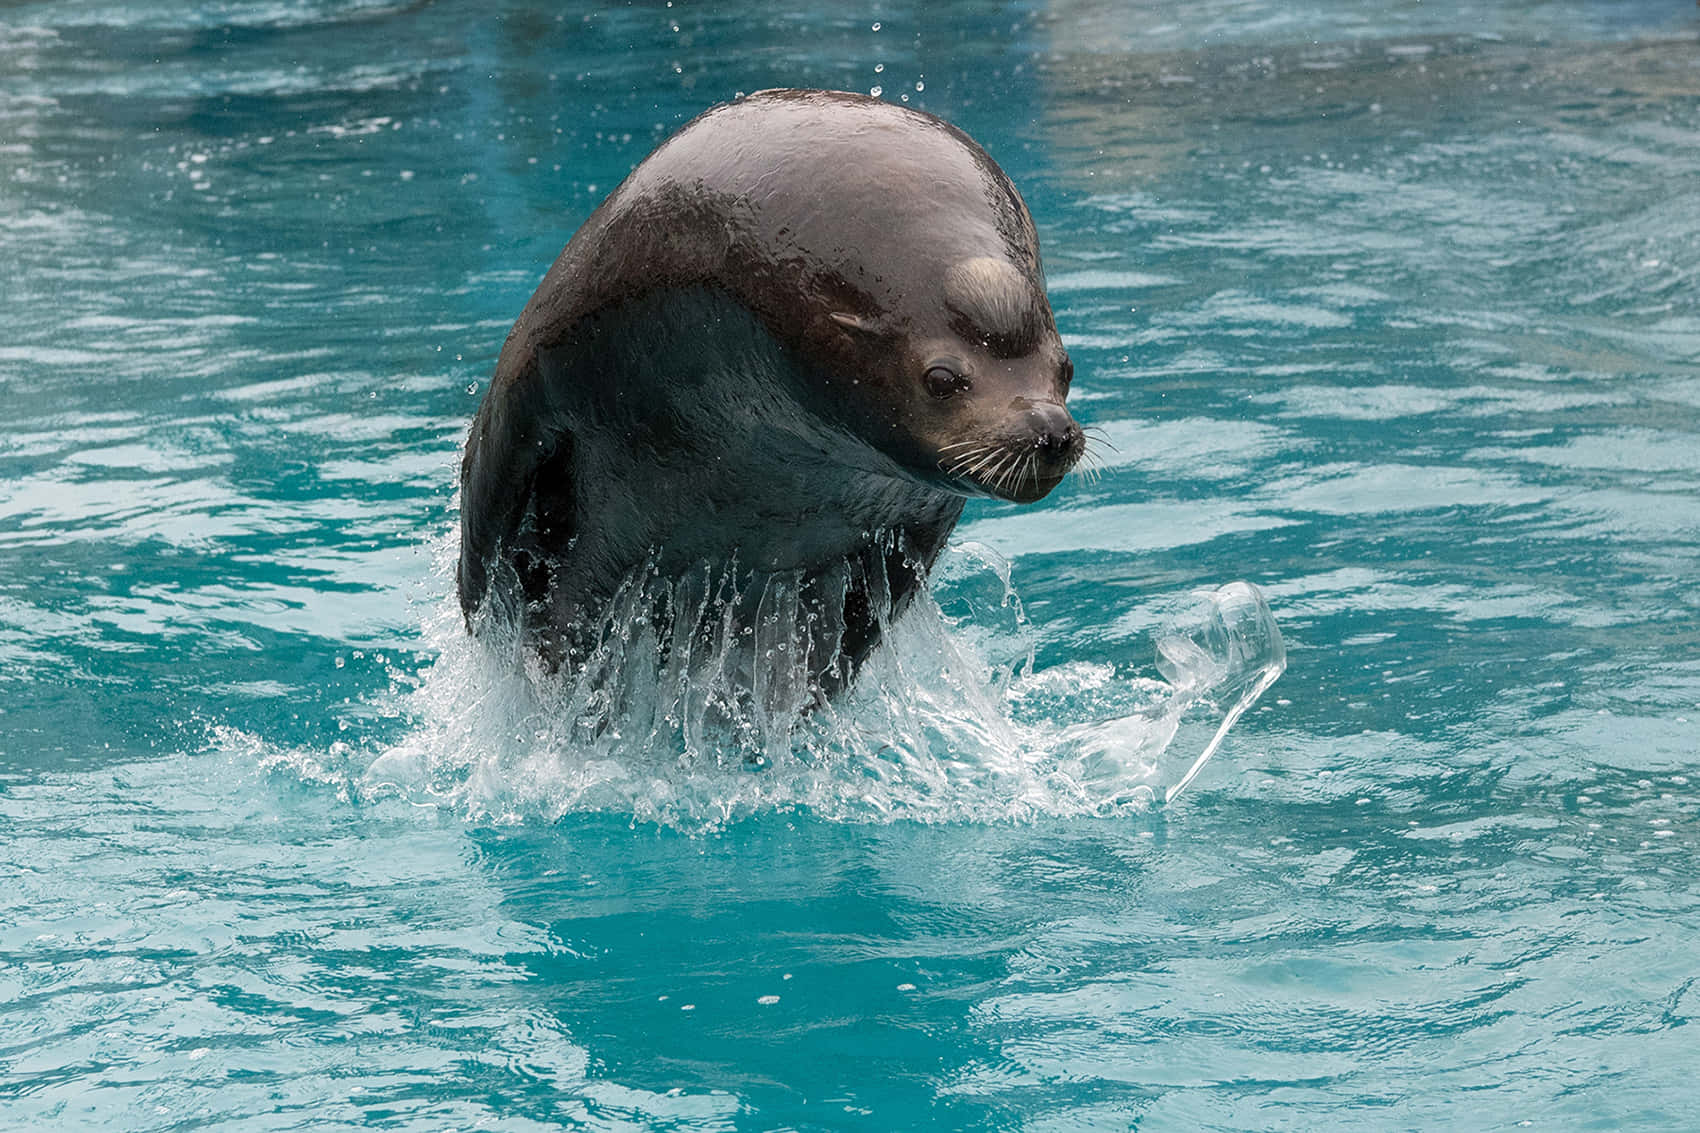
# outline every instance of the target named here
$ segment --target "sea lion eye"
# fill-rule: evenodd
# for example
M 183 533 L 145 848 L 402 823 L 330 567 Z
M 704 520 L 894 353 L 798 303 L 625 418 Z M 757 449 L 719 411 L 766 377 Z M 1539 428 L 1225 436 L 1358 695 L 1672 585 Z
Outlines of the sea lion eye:
M 936 364 L 929 367 L 924 374 L 924 382 L 930 394 L 936 398 L 943 399 L 969 388 L 970 384 L 968 378 L 950 366 L 942 364 Z

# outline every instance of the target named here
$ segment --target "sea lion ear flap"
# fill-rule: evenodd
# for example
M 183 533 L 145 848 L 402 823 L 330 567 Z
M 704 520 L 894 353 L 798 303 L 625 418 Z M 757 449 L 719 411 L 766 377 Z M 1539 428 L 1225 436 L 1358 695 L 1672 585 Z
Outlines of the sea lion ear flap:
M 836 324 L 852 332 L 864 334 L 872 333 L 875 329 L 873 321 L 869 319 L 847 311 L 835 311 L 830 313 L 828 317 Z
M 814 318 L 827 322 L 853 340 L 880 336 L 885 329 L 882 308 L 870 295 L 835 273 L 823 272 L 807 280 L 806 286 L 817 313 Z

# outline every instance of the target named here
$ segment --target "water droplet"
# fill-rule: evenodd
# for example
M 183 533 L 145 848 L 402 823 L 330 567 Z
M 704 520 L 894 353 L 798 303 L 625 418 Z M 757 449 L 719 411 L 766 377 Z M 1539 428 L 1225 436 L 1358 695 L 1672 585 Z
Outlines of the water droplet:
M 875 32 L 879 32 L 881 30 L 882 24 L 876 21 L 871 26 L 871 30 Z
M 874 97 L 882 96 L 883 90 L 882 86 L 876 85 L 870 88 L 870 95 Z

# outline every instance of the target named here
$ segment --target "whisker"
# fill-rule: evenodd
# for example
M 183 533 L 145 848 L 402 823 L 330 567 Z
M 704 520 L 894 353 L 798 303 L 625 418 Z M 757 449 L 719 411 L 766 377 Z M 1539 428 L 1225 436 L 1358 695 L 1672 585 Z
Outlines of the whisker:
M 983 457 L 975 463 L 974 467 L 970 470 L 970 474 L 978 476 L 984 474 L 989 467 L 996 461 L 1004 450 L 994 447 Z
M 974 447 L 965 452 L 958 453 L 945 458 L 941 458 L 940 463 L 941 467 L 946 467 L 954 474 L 965 466 L 977 456 L 983 449 L 983 445 L 976 443 Z
M 1008 493 L 1013 487 L 1021 465 L 1023 454 L 1020 450 L 1015 450 L 1010 453 L 1008 458 L 999 466 L 998 483 L 1000 492 Z
M 1100 458 L 1088 450 L 1082 452 L 1081 456 L 1071 471 L 1079 477 L 1083 484 L 1089 487 L 1095 487 L 1101 479 L 1103 468 Z
M 949 447 L 954 448 L 967 448 L 967 451 L 954 454 L 948 457 L 941 457 L 939 464 L 950 476 L 961 475 L 968 465 L 992 447 L 987 442 L 977 440 L 960 443 Z

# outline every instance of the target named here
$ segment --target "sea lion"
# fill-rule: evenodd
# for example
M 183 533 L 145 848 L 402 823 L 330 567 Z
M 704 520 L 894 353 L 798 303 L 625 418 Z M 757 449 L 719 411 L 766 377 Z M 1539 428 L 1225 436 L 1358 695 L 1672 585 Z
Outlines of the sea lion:
M 595 210 L 562 251 L 511 330 L 466 444 L 461 479 L 460 602 L 470 628 L 514 622 L 552 667 L 585 656 L 616 594 L 640 570 L 665 579 L 699 578 L 688 600 L 675 593 L 673 616 L 752 625 L 779 584 L 809 623 L 797 644 L 817 693 L 841 688 L 921 583 L 971 495 L 1031 503 L 1049 493 L 1082 455 L 1084 436 L 1064 405 L 1073 371 L 1045 296 L 1034 222 L 1011 180 L 969 136 L 935 116 L 853 93 L 772 89 L 709 109 L 662 144 Z

